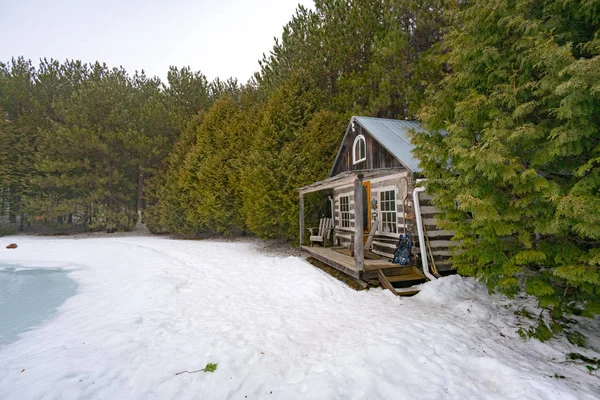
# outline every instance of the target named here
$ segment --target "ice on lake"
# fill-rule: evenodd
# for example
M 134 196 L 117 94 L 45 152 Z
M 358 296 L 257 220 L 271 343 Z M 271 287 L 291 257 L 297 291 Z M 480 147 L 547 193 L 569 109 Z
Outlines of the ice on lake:
M 24 268 L 0 264 L 0 346 L 13 342 L 18 339 L 19 334 L 39 325 L 45 320 L 53 315 L 57 308 L 67 299 L 75 294 L 77 285 L 74 281 L 67 277 L 67 272 L 59 269 Z

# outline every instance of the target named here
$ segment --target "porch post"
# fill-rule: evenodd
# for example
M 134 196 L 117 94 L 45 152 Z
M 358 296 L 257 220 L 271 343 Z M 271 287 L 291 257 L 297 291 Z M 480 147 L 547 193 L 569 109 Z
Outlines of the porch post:
M 304 197 L 302 192 L 300 192 L 299 202 L 300 206 L 299 215 L 299 224 L 300 222 L 299 232 L 300 236 L 299 237 L 299 245 L 301 246 L 303 245 L 303 241 L 305 226 L 304 228 L 305 223 L 304 218 Z
M 363 213 L 363 176 L 358 174 L 354 182 L 354 208 L 355 224 L 354 247 L 354 252 L 355 266 L 357 271 L 362 271 L 364 268 L 364 249 L 363 232 L 364 228 Z

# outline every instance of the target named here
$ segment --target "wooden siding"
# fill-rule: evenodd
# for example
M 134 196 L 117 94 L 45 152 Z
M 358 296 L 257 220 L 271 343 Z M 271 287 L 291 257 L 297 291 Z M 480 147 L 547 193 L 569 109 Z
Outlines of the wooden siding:
M 442 272 L 451 270 L 450 259 L 453 233 L 442 229 L 438 227 L 435 218 L 440 211 L 430 203 L 431 197 L 426 193 L 421 193 L 420 198 L 421 212 L 425 230 L 429 239 L 429 243 L 437 269 Z M 413 238 L 415 245 L 414 254 L 420 254 L 419 243 L 418 237 L 416 233 L 416 225 L 415 227 L 415 234 Z
M 406 210 L 403 210 L 402 202 L 400 200 L 402 196 L 399 192 L 399 180 L 405 178 L 409 183 L 409 193 L 410 189 L 411 174 L 405 170 L 396 171 L 390 176 L 369 180 L 371 188 L 369 201 L 378 205 L 371 210 L 371 223 L 379 219 L 379 193 L 383 190 L 395 190 L 396 194 L 396 233 L 376 233 L 373 240 L 373 252 L 388 258 L 393 258 L 393 252 L 398 239 L 398 235 L 403 232 L 405 225 L 407 233 L 411 233 L 412 228 L 412 222 L 414 213 L 410 196 L 406 202 Z M 334 214 L 336 243 L 342 246 L 350 246 L 354 232 L 354 200 L 351 191 L 351 187 L 334 188 Z M 350 195 L 351 223 L 350 228 L 341 228 L 340 223 L 340 217 L 339 196 Z
M 402 164 L 363 128 L 357 121 L 355 124 L 355 132 L 350 131 L 342 145 L 342 149 L 340 155 L 334 168 L 332 176 L 348 171 L 367 170 L 386 168 L 403 168 Z M 352 158 L 352 148 L 355 138 L 361 134 L 365 137 L 366 145 L 366 160 L 353 165 Z
M 393 234 L 385 234 L 379 233 L 375 234 L 372 245 L 372 252 L 392 260 L 394 250 L 400 234 L 404 232 L 404 226 L 407 233 L 411 234 L 414 243 L 413 250 L 417 264 L 420 264 L 420 251 L 414 211 L 413 196 L 414 182 L 410 173 L 404 169 L 404 172 L 396 173 L 392 176 L 370 180 L 371 186 L 370 200 L 378 203 L 378 195 L 381 190 L 396 189 L 396 200 L 397 232 Z M 441 271 L 448 271 L 451 267 L 449 260 L 451 252 L 452 240 L 452 232 L 444 231 L 436 226 L 435 215 L 439 212 L 430 202 L 430 197 L 425 193 L 421 193 L 420 201 L 422 216 L 436 266 Z M 354 213 L 354 199 L 353 188 L 349 185 L 333 188 L 334 208 L 335 244 L 350 247 L 354 233 L 355 218 Z M 350 206 L 350 228 L 341 228 L 339 196 L 349 196 Z M 406 200 L 404 210 L 402 206 L 402 195 L 399 191 L 399 181 L 402 177 L 408 180 L 408 196 Z M 372 222 L 379 218 L 378 209 L 374 209 L 371 214 Z

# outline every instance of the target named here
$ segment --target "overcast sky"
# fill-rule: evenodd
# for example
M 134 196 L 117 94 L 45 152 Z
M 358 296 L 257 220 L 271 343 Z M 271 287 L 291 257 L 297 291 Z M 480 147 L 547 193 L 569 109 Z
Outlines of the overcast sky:
M 283 27 L 291 18 L 299 3 L 312 8 L 312 0 L 98 0 L 0 0 L 0 61 L 9 61 L 12 57 L 23 56 L 34 61 L 35 65 L 40 58 L 79 59 L 85 62 L 102 61 L 112 67 L 122 65 L 129 72 L 144 69 L 147 75 L 156 75 L 164 79 L 169 66 L 189 66 L 194 70 L 200 70 L 211 80 L 217 77 L 224 79 L 234 75 L 242 84 L 259 68 L 258 60 L 273 47 L 275 36 L 280 37 Z

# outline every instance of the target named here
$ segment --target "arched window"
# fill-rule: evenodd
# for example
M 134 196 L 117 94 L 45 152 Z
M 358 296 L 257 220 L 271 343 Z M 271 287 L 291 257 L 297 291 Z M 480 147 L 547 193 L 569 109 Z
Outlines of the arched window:
M 355 139 L 353 145 L 353 164 L 356 164 L 362 161 L 366 160 L 366 144 L 365 137 L 362 135 L 358 135 Z

